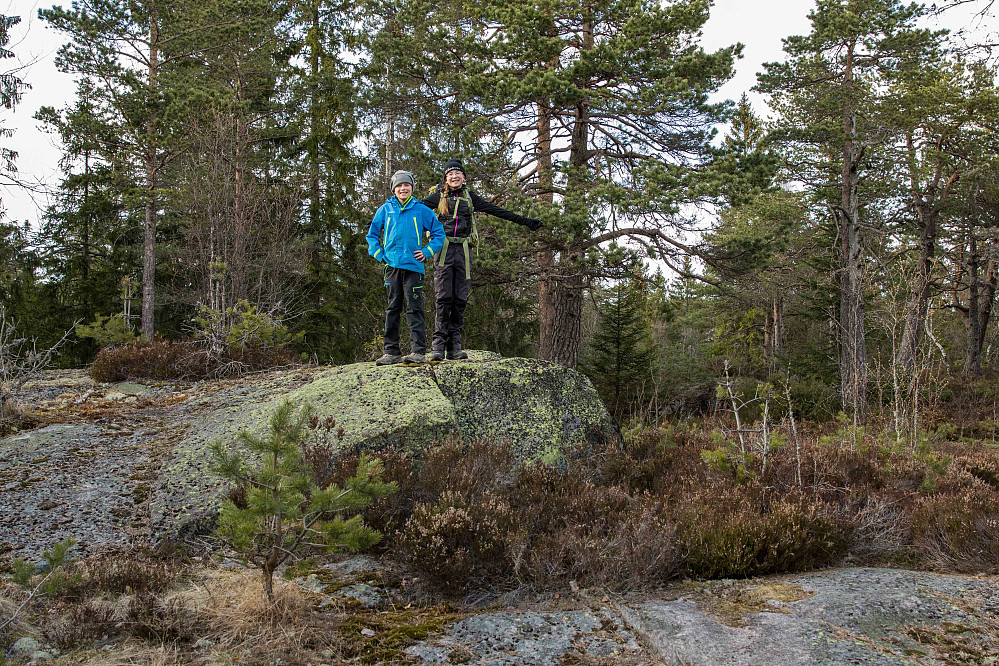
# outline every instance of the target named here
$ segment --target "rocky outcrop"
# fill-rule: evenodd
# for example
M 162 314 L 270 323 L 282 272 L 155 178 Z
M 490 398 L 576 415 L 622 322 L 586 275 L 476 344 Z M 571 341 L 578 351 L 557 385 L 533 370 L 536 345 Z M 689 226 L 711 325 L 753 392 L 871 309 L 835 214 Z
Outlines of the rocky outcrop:
M 410 654 L 428 665 L 454 663 L 449 657 L 459 654 L 465 664 L 519 664 L 525 666 L 552 666 L 566 663 L 635 664 L 754 665 L 994 663 L 999 650 L 999 629 L 994 622 L 999 610 L 999 588 L 994 577 L 974 578 L 875 568 L 857 568 L 762 580 L 691 583 L 664 591 L 660 599 L 641 601 L 579 599 L 583 607 L 574 609 L 571 600 L 561 600 L 559 612 L 491 612 L 457 622 L 447 633 L 409 649 Z
M 188 423 L 162 468 L 159 487 L 155 489 L 151 509 L 152 531 L 158 537 L 199 529 L 205 519 L 210 520 L 222 494 L 219 482 L 209 472 L 208 443 L 216 439 L 230 442 L 241 428 L 260 433 L 266 429 L 271 414 L 283 400 L 312 405 L 320 419 L 333 418 L 344 435 L 336 444 L 346 450 L 376 452 L 390 447 L 417 456 L 425 446 L 451 438 L 507 440 L 522 460 L 540 460 L 557 464 L 567 450 L 591 447 L 621 438 L 616 426 L 588 380 L 575 371 L 538 360 L 520 358 L 502 359 L 486 352 L 471 352 L 470 361 L 412 367 L 396 366 L 380 367 L 367 363 L 286 373 L 240 384 L 198 399 L 202 416 Z
M 209 443 L 214 440 L 233 441 L 240 430 L 263 433 L 273 412 L 283 400 L 312 405 L 320 418 L 333 418 L 344 435 L 335 445 L 350 450 L 380 451 L 391 447 L 417 456 L 425 446 L 451 438 L 507 440 L 521 459 L 558 463 L 568 450 L 581 451 L 621 438 L 616 426 L 587 379 L 573 370 L 532 359 L 504 359 L 486 352 L 472 352 L 468 361 L 411 367 L 377 367 L 371 363 L 283 371 L 234 380 L 180 384 L 94 384 L 81 372 L 55 373 L 35 385 L 36 418 L 51 425 L 0 441 L 0 554 L 38 556 L 40 550 L 69 535 L 88 547 L 189 535 L 209 526 L 227 487 L 210 472 Z

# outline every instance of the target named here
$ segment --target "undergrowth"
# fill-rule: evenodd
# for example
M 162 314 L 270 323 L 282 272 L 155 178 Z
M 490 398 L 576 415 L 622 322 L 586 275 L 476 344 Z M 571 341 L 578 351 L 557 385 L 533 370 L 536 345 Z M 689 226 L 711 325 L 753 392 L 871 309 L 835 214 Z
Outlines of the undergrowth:
M 210 354 L 203 345 L 191 340 L 181 340 L 171 341 L 156 337 L 151 341 L 140 339 L 119 346 L 104 348 L 97 355 L 89 371 L 94 380 L 102 382 L 115 382 L 133 379 L 149 379 L 158 380 L 181 379 L 191 380 L 237 376 L 249 372 L 293 365 L 299 362 L 299 357 L 288 349 L 253 345 L 228 349 L 220 354 Z
M 714 465 L 700 454 L 715 447 L 715 423 L 647 427 L 630 433 L 622 446 L 611 444 L 594 456 L 572 458 L 568 470 L 556 470 L 542 464 L 517 465 L 504 443 L 449 441 L 428 451 L 419 463 L 396 454 L 386 461 L 386 479 L 398 483 L 400 491 L 368 508 L 364 519 L 387 535 L 380 549 L 404 560 L 434 590 L 458 597 L 476 590 L 562 590 L 571 585 L 625 591 L 655 588 L 680 577 L 711 578 L 746 577 L 829 566 L 849 555 L 869 563 L 903 562 L 936 570 L 995 573 L 999 565 L 999 451 L 986 444 L 937 442 L 936 449 L 913 452 L 880 444 L 872 434 L 852 448 L 839 443 L 827 427 L 801 434 L 800 451 L 787 445 L 772 451 L 765 473 L 758 464 L 742 472 Z M 339 468 L 349 470 L 356 461 L 347 458 Z

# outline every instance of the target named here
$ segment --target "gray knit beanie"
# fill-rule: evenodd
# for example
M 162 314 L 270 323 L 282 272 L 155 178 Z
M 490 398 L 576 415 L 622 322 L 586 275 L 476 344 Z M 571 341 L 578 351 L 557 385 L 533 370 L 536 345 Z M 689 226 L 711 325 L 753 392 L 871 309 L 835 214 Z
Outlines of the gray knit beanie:
M 404 170 L 398 170 L 393 175 L 391 181 L 391 188 L 394 192 L 395 187 L 404 183 L 408 183 L 415 188 L 415 179 L 412 173 Z

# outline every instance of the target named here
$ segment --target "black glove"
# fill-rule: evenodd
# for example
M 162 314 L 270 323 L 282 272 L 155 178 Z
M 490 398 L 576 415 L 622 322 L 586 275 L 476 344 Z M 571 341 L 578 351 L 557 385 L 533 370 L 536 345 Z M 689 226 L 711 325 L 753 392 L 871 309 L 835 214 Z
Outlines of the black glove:
M 538 219 L 532 218 L 525 218 L 525 222 L 527 227 L 532 231 L 536 231 L 542 228 L 544 225 L 542 221 Z

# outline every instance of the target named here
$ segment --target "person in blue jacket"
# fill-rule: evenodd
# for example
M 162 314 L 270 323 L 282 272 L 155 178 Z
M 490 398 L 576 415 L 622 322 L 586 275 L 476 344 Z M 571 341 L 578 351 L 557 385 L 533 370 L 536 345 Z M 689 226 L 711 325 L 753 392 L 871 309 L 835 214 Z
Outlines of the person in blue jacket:
M 384 354 L 376 362 L 377 366 L 399 363 L 424 363 L 426 348 L 425 318 L 422 301 L 424 262 L 432 259 L 444 245 L 445 233 L 441 223 L 431 209 L 412 196 L 416 181 L 409 171 L 397 171 L 392 177 L 391 184 L 393 195 L 377 211 L 371 223 L 367 237 L 370 255 L 386 265 L 386 284 L 388 296 L 384 337 Z M 401 357 L 399 334 L 401 311 L 404 297 L 407 304 L 407 321 L 411 334 L 411 354 Z M 429 242 L 424 244 L 425 232 L 429 232 Z

